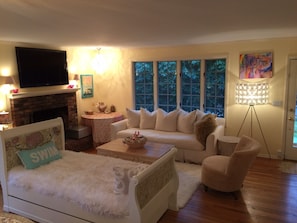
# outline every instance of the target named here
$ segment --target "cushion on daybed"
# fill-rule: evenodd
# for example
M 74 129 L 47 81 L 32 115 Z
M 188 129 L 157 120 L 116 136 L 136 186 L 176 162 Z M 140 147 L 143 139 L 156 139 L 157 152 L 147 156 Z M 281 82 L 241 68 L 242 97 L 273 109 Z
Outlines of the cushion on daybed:
M 22 162 L 22 163 L 26 169 L 33 169 L 39 167 L 39 166 L 47 164 L 53 161 L 61 158 L 60 152 L 58 150 L 55 145 L 52 141 L 37 147 L 33 149 L 26 149 L 17 151 L 17 154 Z
M 135 176 L 146 168 L 145 167 L 140 165 L 132 168 L 129 168 L 121 166 L 117 166 L 113 167 L 114 177 L 115 175 L 114 189 L 114 193 L 117 194 L 128 194 L 129 188 L 130 179 L 134 176 Z

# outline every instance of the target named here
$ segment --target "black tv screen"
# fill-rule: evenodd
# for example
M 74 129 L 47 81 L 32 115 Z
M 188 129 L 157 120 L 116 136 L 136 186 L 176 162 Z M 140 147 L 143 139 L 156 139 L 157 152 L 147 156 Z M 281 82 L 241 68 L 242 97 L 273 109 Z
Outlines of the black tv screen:
M 67 59 L 66 51 L 59 50 L 45 49 L 33 48 L 19 47 L 15 47 L 18 70 L 20 85 L 21 88 L 46 86 L 63 85 L 68 84 L 68 80 Z

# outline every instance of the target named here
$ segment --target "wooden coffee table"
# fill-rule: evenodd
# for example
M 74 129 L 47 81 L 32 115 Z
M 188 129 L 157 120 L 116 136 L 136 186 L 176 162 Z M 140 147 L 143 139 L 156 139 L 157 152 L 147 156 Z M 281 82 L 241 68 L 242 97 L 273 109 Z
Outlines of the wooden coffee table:
M 97 154 L 102 155 L 129 160 L 138 162 L 149 163 L 153 163 L 153 162 L 161 157 L 169 151 L 174 147 L 174 145 L 168 144 L 157 143 L 148 141 L 144 146 L 144 148 L 132 149 L 128 148 L 128 146 L 121 141 L 124 139 L 119 138 L 117 139 L 112 141 L 108 143 L 101 145 L 96 148 L 97 150 Z

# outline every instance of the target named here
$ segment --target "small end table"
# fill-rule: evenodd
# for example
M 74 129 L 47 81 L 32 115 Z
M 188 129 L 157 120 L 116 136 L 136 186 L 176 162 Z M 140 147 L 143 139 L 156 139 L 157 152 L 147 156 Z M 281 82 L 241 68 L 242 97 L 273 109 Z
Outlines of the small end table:
M 220 155 L 230 156 L 234 151 L 234 150 L 238 143 L 240 139 L 239 137 L 233 136 L 222 136 L 218 138 L 218 150 Z

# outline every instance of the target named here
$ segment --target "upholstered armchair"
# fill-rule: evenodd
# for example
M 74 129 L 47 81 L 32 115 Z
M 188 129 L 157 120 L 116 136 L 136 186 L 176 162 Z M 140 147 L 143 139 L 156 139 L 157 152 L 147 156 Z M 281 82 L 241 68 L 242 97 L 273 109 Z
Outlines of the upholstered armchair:
M 260 144 L 255 140 L 247 136 L 242 136 L 233 153 L 231 156 L 227 156 L 217 155 L 208 157 L 204 160 L 202 164 L 201 181 L 207 191 L 208 187 L 218 191 L 227 192 L 234 192 L 240 190 L 243 184 L 243 182 L 247 174 L 249 168 L 256 157 L 260 150 Z

